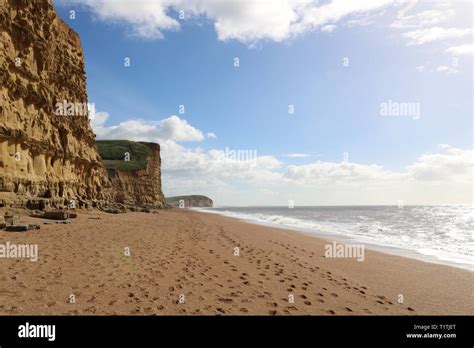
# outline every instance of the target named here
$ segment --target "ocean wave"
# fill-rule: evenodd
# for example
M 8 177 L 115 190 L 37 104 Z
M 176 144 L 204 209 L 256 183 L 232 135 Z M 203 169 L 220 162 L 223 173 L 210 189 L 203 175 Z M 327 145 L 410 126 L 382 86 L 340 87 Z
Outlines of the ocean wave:
M 203 208 L 198 210 L 205 212 L 222 215 L 253 223 L 294 230 L 326 238 L 330 236 L 347 241 L 364 243 L 370 248 L 388 248 L 392 251 L 397 250 L 404 256 L 420 258 L 426 261 L 443 263 L 468 269 L 474 270 L 473 242 L 466 230 L 462 229 L 470 220 L 455 214 L 456 210 L 450 207 L 417 207 L 409 214 L 405 211 L 402 215 L 399 209 L 369 216 L 370 210 L 363 215 L 355 214 L 348 218 L 349 213 L 343 213 L 339 219 L 345 221 L 337 222 L 337 218 L 327 213 L 317 215 L 313 212 L 305 213 L 293 210 L 287 211 L 280 209 L 276 215 L 270 208 L 222 209 Z M 434 224 L 444 221 L 444 226 L 431 226 L 434 215 L 436 218 Z M 454 214 L 458 219 L 451 218 L 446 220 Z M 327 219 L 321 222 L 323 216 Z M 462 220 L 463 224 L 459 224 Z

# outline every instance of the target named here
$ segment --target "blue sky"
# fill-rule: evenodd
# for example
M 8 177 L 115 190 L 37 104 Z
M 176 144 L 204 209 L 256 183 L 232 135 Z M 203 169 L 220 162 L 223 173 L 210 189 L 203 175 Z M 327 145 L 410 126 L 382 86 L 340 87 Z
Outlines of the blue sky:
M 178 0 L 176 5 L 168 7 L 158 0 L 122 8 L 124 1 L 63 0 L 55 2 L 59 15 L 80 34 L 85 53 L 89 101 L 94 103 L 98 117 L 93 125 L 99 139 L 124 138 L 159 142 L 162 146 L 164 188 L 167 195 L 199 193 L 208 194 L 222 205 L 286 204 L 288 198 L 304 204 L 390 204 L 402 199 L 410 203 L 468 203 L 472 201 L 472 33 L 472 3 L 407 2 L 402 3 L 363 1 L 347 9 L 330 2 L 306 2 L 304 11 L 289 7 L 288 2 L 259 19 L 258 1 L 239 7 L 239 2 L 225 2 L 199 1 L 200 7 L 186 6 Z M 226 148 L 237 150 L 256 150 L 260 159 L 256 165 L 215 158 Z M 381 116 L 381 104 L 390 101 L 397 103 L 414 103 L 419 106 L 419 115 Z M 123 66 L 125 57 L 130 58 L 130 67 Z M 179 113 L 179 105 L 185 105 L 185 114 Z M 361 188 L 367 188 L 371 193 L 361 195 Z M 295 114 L 289 114 L 289 104 L 294 106 Z M 179 19 L 181 8 L 187 19 Z M 233 67 L 236 56 L 241 66 Z M 285 20 L 289 10 L 293 20 Z M 75 19 L 70 18 L 71 10 L 75 10 Z M 344 152 L 348 153 L 348 161 L 343 161 Z M 149 17 L 152 10 L 158 15 Z

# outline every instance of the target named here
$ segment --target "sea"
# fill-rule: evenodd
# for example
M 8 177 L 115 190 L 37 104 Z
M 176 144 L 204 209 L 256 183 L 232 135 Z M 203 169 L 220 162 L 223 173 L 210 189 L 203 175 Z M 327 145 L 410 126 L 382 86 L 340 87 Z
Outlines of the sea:
M 440 205 L 436 206 L 313 206 L 291 208 L 287 207 L 232 207 L 198 208 L 199 211 L 224 215 L 252 223 L 288 229 L 314 236 L 325 238 L 343 243 L 362 244 L 367 248 L 397 255 L 419 259 L 424 261 L 448 265 L 474 271 L 474 205 Z

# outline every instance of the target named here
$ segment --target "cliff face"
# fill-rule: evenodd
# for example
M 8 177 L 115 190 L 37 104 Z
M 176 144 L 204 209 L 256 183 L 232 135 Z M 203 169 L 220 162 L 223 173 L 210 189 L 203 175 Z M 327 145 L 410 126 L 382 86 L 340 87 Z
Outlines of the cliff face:
M 60 207 L 68 200 L 76 200 L 80 203 L 92 202 L 101 209 L 119 202 L 128 205 L 146 205 L 158 207 L 166 206 L 161 189 L 161 163 L 158 144 L 113 141 L 99 143 L 105 144 L 105 166 L 99 154 L 94 135 L 90 126 L 88 117 L 85 68 L 82 48 L 78 35 L 57 16 L 50 0 L 0 0 L 0 208 L 4 202 L 15 201 L 27 207 L 45 206 L 35 198 L 47 198 L 53 206 Z M 123 158 L 123 146 L 131 151 L 133 161 L 126 162 Z
M 85 68 L 82 48 L 78 35 L 57 16 L 50 0 L 0 0 L 0 190 L 0 199 L 26 198 L 35 197 L 76 199 L 85 201 L 110 199 L 110 185 L 107 174 L 98 154 L 95 142 L 95 136 L 90 128 L 87 111 L 83 109 L 87 102 Z M 74 108 L 58 113 L 58 104 L 65 101 Z
M 122 203 L 126 205 L 132 205 L 161 207 L 165 207 L 165 199 L 162 192 L 161 179 L 161 168 L 160 147 L 157 143 L 152 143 L 124 141 L 98 141 L 99 151 L 108 171 L 112 185 L 113 191 L 113 200 L 118 203 Z
M 170 197 L 166 198 L 166 203 L 170 205 L 176 207 L 186 208 L 195 207 L 213 207 L 213 200 L 205 196 L 199 195 L 190 195 L 188 196 L 180 196 Z

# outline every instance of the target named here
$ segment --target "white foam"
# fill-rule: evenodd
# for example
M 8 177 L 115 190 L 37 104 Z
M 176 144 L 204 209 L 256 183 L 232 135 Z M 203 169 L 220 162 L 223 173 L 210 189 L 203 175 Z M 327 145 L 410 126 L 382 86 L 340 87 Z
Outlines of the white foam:
M 439 235 L 436 239 L 430 241 L 430 237 L 423 231 L 419 231 L 413 235 L 403 234 L 393 230 L 388 226 L 375 221 L 371 223 L 369 218 L 364 218 L 365 225 L 359 222 L 349 223 L 322 222 L 310 220 L 305 220 L 287 216 L 256 213 L 248 213 L 234 212 L 230 210 L 217 210 L 206 208 L 198 208 L 202 212 L 223 215 L 252 223 L 293 230 L 320 237 L 329 237 L 345 241 L 353 241 L 366 244 L 370 248 L 380 251 L 435 263 L 445 264 L 474 271 L 474 258 L 470 255 L 465 253 L 465 245 L 447 245 L 443 240 L 443 236 Z M 453 238 L 454 231 L 450 230 L 447 235 Z M 464 238 L 458 237 L 457 241 L 466 243 Z M 447 251 L 442 249 L 441 247 L 450 249 Z

